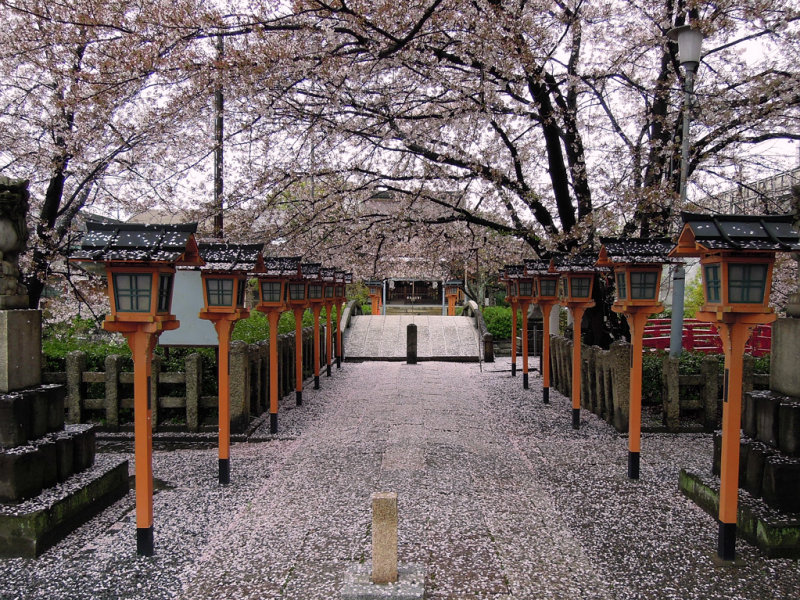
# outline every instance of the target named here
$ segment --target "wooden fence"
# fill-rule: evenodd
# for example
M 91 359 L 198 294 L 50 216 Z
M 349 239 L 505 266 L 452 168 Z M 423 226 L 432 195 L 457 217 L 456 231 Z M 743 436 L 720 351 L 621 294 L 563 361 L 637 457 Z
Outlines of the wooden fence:
M 104 371 L 86 371 L 86 353 L 75 351 L 67 355 L 66 372 L 43 373 L 44 383 L 65 383 L 67 387 L 67 423 L 80 423 L 90 416 L 99 417 L 103 430 L 116 431 L 127 424 L 120 422 L 120 410 L 133 409 L 133 371 L 122 371 L 123 358 L 116 355 L 106 356 Z M 162 372 L 160 356 L 153 357 L 151 387 L 153 430 L 158 431 L 179 429 L 196 433 L 203 424 L 203 414 L 209 415 L 208 421 L 216 425 L 215 417 L 218 407 L 218 395 L 202 395 L 204 373 L 201 355 L 194 353 L 186 357 L 183 372 Z M 230 350 L 230 384 L 231 428 L 232 432 L 243 432 L 252 418 L 268 410 L 269 378 L 269 358 L 268 339 L 256 344 L 249 344 L 239 341 L 232 342 Z M 283 397 L 295 389 L 295 336 L 293 332 L 278 336 L 279 396 Z M 302 332 L 304 380 L 313 373 L 313 327 L 305 327 Z M 321 328 L 320 345 L 321 366 L 327 364 L 325 342 L 325 325 Z M 169 408 L 171 414 L 179 413 L 186 418 L 176 419 L 180 424 L 170 423 L 160 416 Z M 102 395 L 89 396 L 89 390 L 97 390 L 98 386 L 89 384 L 101 384 L 104 390 Z M 161 393 L 168 385 L 171 393 Z M 216 378 L 216 364 L 212 377 Z
M 679 431 L 695 424 L 707 431 L 712 431 L 720 425 L 718 413 L 721 400 L 723 378 L 719 362 L 723 358 L 709 355 L 702 360 L 699 374 L 689 375 L 679 375 L 677 358 L 665 356 L 662 363 L 661 426 L 670 431 Z M 608 351 L 595 346 L 582 346 L 581 401 L 582 407 L 593 412 L 604 419 L 621 432 L 628 431 L 631 345 L 624 342 L 615 342 Z M 572 350 L 573 344 L 571 339 L 551 335 L 551 385 L 566 397 L 571 397 Z M 753 373 L 754 357 L 745 354 L 743 389 L 745 393 L 754 389 L 767 389 L 770 375 Z

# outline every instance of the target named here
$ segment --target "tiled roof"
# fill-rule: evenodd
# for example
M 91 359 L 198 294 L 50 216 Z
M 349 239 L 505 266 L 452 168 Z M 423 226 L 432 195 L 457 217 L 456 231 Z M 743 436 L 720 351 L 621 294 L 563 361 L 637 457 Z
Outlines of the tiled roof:
M 643 264 L 664 263 L 669 262 L 668 254 L 675 244 L 668 238 L 601 238 L 600 240 L 603 245 L 601 249 L 598 264 L 605 266 L 609 263 Z
M 264 257 L 264 270 L 262 274 L 279 277 L 290 277 L 298 274 L 300 266 L 301 257 Z
M 551 260 L 551 265 L 553 270 L 559 272 L 594 272 L 600 270 L 596 265 L 598 255 L 587 253 L 574 254 L 576 255 L 562 254 L 554 254 Z
M 199 244 L 199 251 L 202 258 L 206 263 L 202 270 L 227 271 L 254 271 L 258 266 L 263 246 L 259 244 L 237 244 L 221 242 L 204 242 Z
M 792 225 L 794 215 L 712 215 L 682 212 L 681 215 L 686 226 L 691 229 L 696 244 L 710 250 L 721 250 L 725 249 L 763 251 L 800 251 L 800 234 Z

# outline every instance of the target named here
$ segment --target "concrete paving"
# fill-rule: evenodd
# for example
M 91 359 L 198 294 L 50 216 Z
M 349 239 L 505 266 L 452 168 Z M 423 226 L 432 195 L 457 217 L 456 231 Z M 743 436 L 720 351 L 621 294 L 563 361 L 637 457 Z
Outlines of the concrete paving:
M 583 413 L 580 431 L 571 429 L 570 400 L 553 391 L 550 405 L 542 405 L 539 379 L 532 378 L 531 390 L 522 390 L 521 377 L 511 378 L 508 358 L 493 364 L 372 362 L 346 363 L 295 408 L 288 397 L 281 405 L 279 434 L 260 431 L 252 438 L 269 441 L 237 444 L 232 447 L 232 484 L 224 488 L 216 484 L 216 450 L 156 451 L 154 472 L 159 483 L 155 501 L 155 557 L 136 557 L 133 494 L 100 514 L 37 560 L 0 560 L 0 599 L 129 598 L 334 600 L 339 597 L 347 569 L 370 560 L 370 495 L 376 491 L 396 491 L 399 496 L 399 562 L 416 563 L 425 568 L 425 598 L 441 600 L 636 599 L 758 600 L 798 598 L 800 567 L 795 560 L 769 560 L 747 543 L 738 543 L 740 566 L 723 568 L 714 564 L 717 524 L 676 490 L 679 468 L 708 472 L 711 464 L 712 436 L 651 434 L 643 436 L 641 480 L 633 483 L 626 478 L 627 439 L 591 414 Z
M 479 361 L 479 340 L 474 318 L 424 315 L 361 315 L 352 318 L 350 327 L 344 331 L 344 345 L 347 360 L 390 360 L 405 359 L 407 326 L 412 323 L 417 326 L 418 345 L 417 354 L 419 360 L 454 360 Z

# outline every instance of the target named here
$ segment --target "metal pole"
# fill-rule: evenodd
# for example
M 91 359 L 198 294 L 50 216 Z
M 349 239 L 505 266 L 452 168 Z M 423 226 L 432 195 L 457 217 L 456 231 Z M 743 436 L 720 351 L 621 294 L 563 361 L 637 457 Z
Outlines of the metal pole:
M 692 63 L 684 63 L 686 73 L 685 84 L 683 125 L 682 134 L 680 186 L 679 190 L 681 207 L 685 207 L 687 192 L 686 192 L 688 173 L 689 137 L 694 77 L 697 66 Z M 675 269 L 673 277 L 673 288 L 670 339 L 670 356 L 675 357 L 680 356 L 682 349 L 682 338 L 685 288 L 685 271 L 682 265 Z

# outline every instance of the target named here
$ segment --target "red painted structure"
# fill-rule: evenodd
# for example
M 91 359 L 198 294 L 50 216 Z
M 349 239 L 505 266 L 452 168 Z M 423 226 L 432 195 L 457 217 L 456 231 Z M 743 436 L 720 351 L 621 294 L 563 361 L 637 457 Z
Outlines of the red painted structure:
M 695 319 L 685 319 L 683 333 L 683 349 L 711 354 L 722 354 L 722 344 L 716 328 L 713 324 Z M 645 327 L 644 340 L 643 339 L 645 349 L 657 349 L 668 350 L 670 343 L 670 319 L 666 318 L 649 319 Z M 770 353 L 771 349 L 772 333 L 770 324 L 756 326 L 746 345 L 746 353 L 759 357 Z

